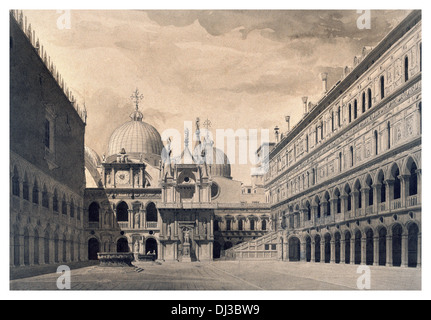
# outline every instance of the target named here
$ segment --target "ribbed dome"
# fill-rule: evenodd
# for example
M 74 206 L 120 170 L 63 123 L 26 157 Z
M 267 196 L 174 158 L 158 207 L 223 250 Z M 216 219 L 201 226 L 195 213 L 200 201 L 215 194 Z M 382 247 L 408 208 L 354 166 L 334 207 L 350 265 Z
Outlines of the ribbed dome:
M 87 164 L 87 163 L 92 165 L 96 168 L 100 165 L 101 161 L 100 157 L 99 156 L 94 150 L 87 146 L 84 146 L 85 156 L 86 166 Z
M 142 121 L 142 118 L 136 113 L 131 114 L 132 120 L 124 124 L 115 130 L 111 136 L 108 147 L 108 156 L 111 155 L 117 154 L 124 148 L 127 154 L 133 153 L 147 155 L 151 154 L 160 156 L 163 148 L 163 144 L 159 132 L 154 127 L 147 123 Z
M 219 176 L 227 178 L 231 178 L 231 166 L 228 158 L 226 154 L 221 150 L 217 148 L 213 147 L 213 142 L 207 143 L 204 148 L 204 143 L 195 147 L 193 154 L 194 159 L 197 163 L 201 163 L 205 162 L 209 165 L 210 169 L 210 174 L 213 176 Z M 203 149 L 205 149 L 205 154 L 201 153 Z

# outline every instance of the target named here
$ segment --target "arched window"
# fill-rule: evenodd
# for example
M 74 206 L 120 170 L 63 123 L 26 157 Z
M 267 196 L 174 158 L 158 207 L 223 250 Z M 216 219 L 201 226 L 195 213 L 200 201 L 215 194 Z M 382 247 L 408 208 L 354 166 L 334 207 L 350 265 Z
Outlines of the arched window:
M 128 213 L 128 205 L 124 201 L 118 204 L 116 209 L 117 219 L 118 222 L 126 222 L 129 220 Z
M 419 48 L 419 59 L 420 71 L 422 71 L 422 43 L 420 43 Z
M 263 219 L 261 225 L 261 229 L 264 231 L 266 231 L 267 227 L 267 223 L 265 219 Z
M 29 186 L 27 174 L 24 175 L 23 188 L 23 199 L 27 200 L 28 202 L 29 198 Z
M 385 95 L 385 83 L 384 76 L 381 76 L 380 81 L 380 89 L 381 99 L 384 99 Z
M 348 108 L 349 110 L 349 123 L 351 123 L 352 119 L 352 108 L 350 103 Z
M 417 171 L 417 167 L 415 163 L 413 162 L 410 169 L 409 186 L 409 196 L 416 195 L 418 194 L 418 186 Z
M 358 193 L 358 208 L 361 209 L 362 207 L 362 191 L 361 184 L 358 182 L 356 186 L 356 190 Z
M 366 109 L 366 95 L 364 91 L 362 94 L 362 113 L 365 113 Z
M 340 193 L 338 189 L 334 192 L 335 197 L 337 201 L 336 202 L 336 211 L 337 213 L 341 213 L 341 202 Z
M 238 221 L 238 230 L 241 231 L 243 230 L 243 221 L 244 220 L 240 219 Z
M 374 197 L 373 182 L 371 178 L 369 178 L 368 182 L 367 180 L 367 185 L 369 189 L 368 200 L 368 206 L 372 206 L 374 202 Z
M 158 220 L 157 209 L 154 203 L 152 202 L 151 202 L 147 205 L 146 212 L 146 218 L 148 222 L 157 222 Z
M 318 127 L 316 124 L 315 133 L 315 144 L 319 143 L 318 142 Z
M 16 167 L 14 167 L 14 170 L 12 178 L 12 194 L 19 197 L 20 195 L 19 177 L 18 171 Z
M 401 182 L 399 177 L 400 173 L 398 168 L 397 168 L 394 173 L 394 199 L 400 199 L 401 197 Z
M 381 203 L 385 203 L 386 201 L 386 186 L 383 174 L 379 179 L 379 183 L 381 184 L 381 188 L 380 201 Z
M 350 153 L 351 167 L 355 166 L 354 165 L 354 153 L 353 146 L 351 146 L 350 149 Z
M 96 202 L 92 202 L 89 207 L 89 222 L 99 222 L 99 211 L 100 207 L 98 203 Z
M 378 155 L 378 135 L 377 131 L 374 131 L 374 137 L 375 151 L 375 155 Z
M 255 230 L 255 223 L 254 219 L 251 219 L 250 222 L 250 230 L 253 231 Z
M 73 218 L 74 216 L 75 208 L 73 199 L 71 199 L 70 208 L 70 217 Z
M 338 114 L 337 112 L 338 120 L 338 126 L 341 127 L 341 108 L 339 105 L 338 110 Z
M 388 149 L 392 148 L 391 147 L 391 126 L 390 122 L 388 122 L 387 127 L 387 141 Z
M 62 214 L 67 215 L 67 203 L 64 195 L 63 194 L 62 205 Z
M 129 248 L 128 241 L 126 238 L 120 238 L 117 242 L 117 252 L 120 253 L 125 253 L 129 252 Z
M 368 108 L 369 110 L 372 106 L 372 92 L 370 88 L 368 90 Z
M 321 210 L 320 199 L 317 197 L 315 201 L 316 201 L 317 209 L 317 218 L 320 218 L 321 216 Z
M 339 172 L 343 171 L 342 170 L 342 153 L 340 152 L 338 156 L 339 160 Z
M 229 219 L 227 220 L 226 221 L 226 231 L 231 231 L 231 229 L 232 223 L 230 219 Z
M 42 206 L 46 208 L 49 208 L 49 197 L 48 192 L 45 185 L 44 185 L 42 193 Z
M 321 132 L 320 130 L 321 136 L 321 140 L 323 140 L 324 136 L 324 129 L 323 122 L 321 122 L 320 124 Z
M 310 151 L 309 150 L 309 139 L 308 141 L 309 137 L 308 139 L 308 133 L 306 136 L 306 152 Z M 287 156 L 286 154 L 286 158 L 287 160 Z
M 356 98 L 354 101 L 354 119 L 357 119 L 358 113 L 358 104 Z
M 351 190 L 349 186 L 346 186 L 345 191 L 345 192 L 347 196 L 347 211 L 351 211 L 352 207 Z
M 57 190 L 54 190 L 53 201 L 53 210 L 54 212 L 58 212 L 59 211 L 58 200 Z
M 307 221 L 310 221 L 311 219 L 311 208 L 309 202 L 307 201 L 306 205 L 307 217 Z
M 404 79 L 406 83 L 409 79 L 409 63 L 407 55 L 404 60 Z
M 38 204 L 39 202 L 39 192 L 37 180 L 35 179 L 34 181 L 32 193 L 32 201 L 34 204 Z
M 334 115 L 334 111 L 332 111 L 331 120 L 331 127 L 332 133 L 335 129 L 335 126 L 334 121 L 335 123 Z
M 325 195 L 326 207 L 326 215 L 329 216 L 331 215 L 331 206 L 329 194 L 328 193 Z

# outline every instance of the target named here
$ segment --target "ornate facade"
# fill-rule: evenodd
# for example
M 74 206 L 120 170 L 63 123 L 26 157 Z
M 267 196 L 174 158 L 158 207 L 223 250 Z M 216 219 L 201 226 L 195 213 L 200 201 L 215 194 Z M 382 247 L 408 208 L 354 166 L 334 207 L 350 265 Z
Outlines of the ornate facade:
M 278 257 L 285 260 L 297 261 L 417 267 L 421 265 L 421 66 L 421 11 L 414 11 L 374 48 L 364 48 L 362 56 L 355 58 L 353 69 L 347 67 L 345 77 L 324 95 L 316 105 L 308 104 L 304 97 L 304 118 L 277 142 L 270 153 L 269 170 L 265 177 L 266 195 L 270 202 L 272 214 L 277 221 L 278 244 Z

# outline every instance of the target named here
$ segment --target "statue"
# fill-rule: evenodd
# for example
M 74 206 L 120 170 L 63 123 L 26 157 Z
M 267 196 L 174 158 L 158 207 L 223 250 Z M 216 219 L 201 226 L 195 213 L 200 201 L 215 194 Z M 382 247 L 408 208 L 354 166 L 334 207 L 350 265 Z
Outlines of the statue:
M 140 224 L 140 216 L 139 212 L 137 212 L 134 217 L 135 217 L 135 228 L 139 228 Z
M 184 232 L 184 243 L 187 243 L 187 245 L 190 241 L 190 233 L 189 229 L 185 229 Z
M 138 253 L 139 251 L 139 245 L 138 241 L 135 241 L 134 246 L 134 253 Z

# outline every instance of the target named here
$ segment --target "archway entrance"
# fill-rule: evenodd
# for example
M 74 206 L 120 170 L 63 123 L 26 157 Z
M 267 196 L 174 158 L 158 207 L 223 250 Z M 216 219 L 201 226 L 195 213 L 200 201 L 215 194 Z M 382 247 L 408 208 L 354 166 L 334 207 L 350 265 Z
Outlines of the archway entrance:
M 97 254 L 99 251 L 99 242 L 97 239 L 93 238 L 88 241 L 88 259 L 91 260 L 98 260 L 98 256 Z
M 386 228 L 381 228 L 379 231 L 379 265 L 381 266 L 385 266 L 387 261 L 386 260 L 386 240 L 387 242 L 386 235 L 387 237 L 387 232 Z
M 146 254 L 150 254 L 154 256 L 154 260 L 156 260 L 158 257 L 158 249 L 157 242 L 154 238 L 150 238 L 146 240 Z
M 346 264 L 350 264 L 351 262 L 350 255 L 351 257 L 351 236 L 350 232 L 346 232 L 345 237 L 345 262 Z
M 321 257 L 321 253 L 320 246 L 321 239 L 319 235 L 316 235 L 315 240 L 315 262 L 320 262 Z
M 128 242 L 126 238 L 120 238 L 117 242 L 117 253 L 125 253 L 129 252 L 129 247 Z
M 374 234 L 372 230 L 370 228 L 366 233 L 366 264 L 369 265 L 373 265 L 374 261 Z
M 289 239 L 289 261 L 300 261 L 300 242 L 298 238 L 294 237 L 293 237 Z
M 419 229 L 417 225 L 416 224 L 412 224 L 408 229 L 408 266 L 411 267 L 417 267 L 418 263 L 418 239 Z
M 357 231 L 355 234 L 355 264 L 357 264 L 357 265 L 361 264 L 361 249 L 362 235 L 360 231 Z
M 324 238 L 325 240 L 325 255 L 324 260 L 325 258 L 325 263 L 330 263 L 331 255 L 331 236 L 330 234 L 326 234 Z
M 341 260 L 341 237 L 340 233 L 337 232 L 335 235 L 335 263 L 339 264 Z
M 309 262 L 311 261 L 311 238 L 309 237 L 307 237 L 306 242 L 306 261 Z
M 219 242 L 215 241 L 213 245 L 213 258 L 215 259 L 219 259 L 221 255 L 221 246 Z
M 392 237 L 393 235 L 392 242 L 392 250 L 393 266 L 399 267 L 401 266 L 402 252 L 402 227 L 398 224 L 392 228 Z

